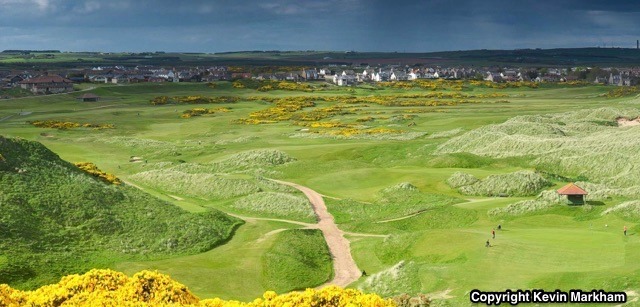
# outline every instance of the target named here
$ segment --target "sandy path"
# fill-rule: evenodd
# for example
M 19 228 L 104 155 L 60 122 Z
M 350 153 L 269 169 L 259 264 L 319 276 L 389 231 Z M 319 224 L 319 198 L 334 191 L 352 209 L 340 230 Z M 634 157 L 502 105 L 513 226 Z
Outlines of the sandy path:
M 360 278 L 361 272 L 353 259 L 350 250 L 350 242 L 344 237 L 344 233 L 336 226 L 333 216 L 328 211 L 321 195 L 309 188 L 292 183 L 276 180 L 273 181 L 293 187 L 303 192 L 307 197 L 311 203 L 314 211 L 318 218 L 317 228 L 321 230 L 324 236 L 333 259 L 334 278 L 320 287 L 331 285 L 336 285 L 341 287 L 345 287 Z
M 424 213 L 430 209 L 424 209 L 419 211 L 418 211 L 408 215 L 396 218 L 389 219 L 373 222 L 376 223 L 385 223 L 402 220 L 410 218 L 418 215 Z

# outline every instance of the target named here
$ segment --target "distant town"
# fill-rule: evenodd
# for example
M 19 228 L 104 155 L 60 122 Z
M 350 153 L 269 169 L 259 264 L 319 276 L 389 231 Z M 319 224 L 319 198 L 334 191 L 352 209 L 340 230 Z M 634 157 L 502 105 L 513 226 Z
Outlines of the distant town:
M 244 65 L 188 66 L 166 65 L 127 65 L 83 66 L 82 61 L 77 61 L 72 68 L 55 68 L 47 69 L 45 64 L 33 69 L 4 69 L 0 66 L 0 98 L 11 98 L 7 90 L 14 89 L 26 90 L 33 94 L 54 94 L 74 91 L 73 85 L 81 83 L 122 84 L 149 82 L 201 82 L 228 81 L 242 79 L 301 82 L 326 82 L 341 86 L 355 86 L 369 83 L 410 81 L 419 79 L 484 80 L 498 83 L 509 82 L 538 82 L 542 83 L 579 82 L 618 86 L 633 86 L 638 84 L 640 79 L 640 67 L 591 67 L 581 66 L 561 68 L 557 67 L 526 67 L 504 66 L 470 67 L 459 66 L 453 67 L 429 66 L 422 63 L 410 65 L 404 64 L 351 65 L 326 63 L 316 66 L 298 66 L 292 65 L 264 66 Z M 42 59 L 55 58 L 55 53 L 38 52 L 33 54 L 22 52 L 24 57 Z

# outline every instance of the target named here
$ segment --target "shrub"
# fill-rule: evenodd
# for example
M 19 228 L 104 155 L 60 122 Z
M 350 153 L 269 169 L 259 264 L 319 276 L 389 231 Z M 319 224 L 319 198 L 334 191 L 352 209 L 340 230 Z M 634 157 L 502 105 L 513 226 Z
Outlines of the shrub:
M 119 185 L 123 182 L 113 174 L 106 173 L 102 171 L 94 164 L 90 162 L 77 162 L 73 164 L 85 172 L 108 183 Z
M 195 108 L 183 111 L 182 118 L 190 118 L 196 116 L 209 115 L 219 113 L 223 113 L 230 112 L 230 108 L 223 107 L 221 108 L 210 109 L 206 108 Z
M 67 122 L 52 120 L 48 120 L 46 121 L 32 121 L 28 123 L 36 127 L 43 128 L 53 128 L 62 130 L 78 128 L 84 128 L 105 129 L 112 129 L 116 127 L 112 124 L 99 124 L 87 123 Z
M 199 95 L 194 95 L 190 96 L 173 96 L 175 97 L 162 96 L 154 97 L 150 102 L 154 105 L 177 104 L 212 104 L 233 103 L 237 102 L 240 98 L 233 96 L 221 96 L 207 97 Z
M 302 306 L 395 306 L 394 302 L 374 294 L 365 294 L 355 289 L 344 289 L 334 286 L 326 287 L 320 290 L 310 289 L 300 292 L 295 292 L 279 295 L 272 291 L 265 292 L 262 298 L 257 298 L 251 302 L 245 303 L 234 301 L 226 301 L 218 298 L 201 300 L 182 284 L 173 280 L 167 275 L 152 271 L 142 271 L 130 277 L 116 271 L 94 269 L 82 275 L 75 274 L 63 277 L 58 283 L 42 287 L 33 291 L 22 291 L 13 289 L 6 285 L 0 285 L 0 303 L 4 306 L 14 307 L 21 306 L 71 306 L 90 305 L 113 306 L 200 306 L 233 307 Z

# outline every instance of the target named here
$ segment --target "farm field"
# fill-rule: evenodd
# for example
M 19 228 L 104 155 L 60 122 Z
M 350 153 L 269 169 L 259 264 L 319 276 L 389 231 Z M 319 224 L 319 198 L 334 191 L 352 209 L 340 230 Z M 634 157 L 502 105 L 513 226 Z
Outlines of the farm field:
M 503 88 L 482 82 L 428 81 L 344 88 L 319 83 L 308 85 L 229 82 L 100 86 L 88 91 L 101 96 L 100 102 L 80 102 L 75 98 L 82 93 L 0 100 L 0 136 L 38 141 L 68 162 L 91 162 L 130 185 L 194 214 L 218 210 L 245 220 L 225 243 L 206 252 L 192 252 L 147 259 L 118 259 L 100 265 L 130 274 L 145 269 L 157 269 L 189 287 L 198 297 L 249 300 L 268 290 L 283 292 L 321 285 L 332 278 L 330 257 L 318 230 L 305 229 L 317 221 L 310 204 L 302 192 L 268 179 L 278 179 L 308 187 L 323 195 L 328 209 L 351 244 L 351 253 L 359 269 L 368 273 L 348 286 L 386 297 L 427 293 L 444 306 L 468 304 L 470 290 L 501 291 L 507 289 L 584 290 L 627 291 L 630 301 L 637 302 L 640 289 L 640 202 L 640 177 L 637 173 L 640 126 L 619 124 L 640 117 L 638 91 L 622 93 L 618 88 L 580 84 L 548 85 L 521 84 Z M 554 190 L 575 181 L 589 192 L 586 206 L 569 206 L 554 197 Z M 0 271 L 7 259 L 0 251 Z M 490 233 L 500 225 L 493 239 Z

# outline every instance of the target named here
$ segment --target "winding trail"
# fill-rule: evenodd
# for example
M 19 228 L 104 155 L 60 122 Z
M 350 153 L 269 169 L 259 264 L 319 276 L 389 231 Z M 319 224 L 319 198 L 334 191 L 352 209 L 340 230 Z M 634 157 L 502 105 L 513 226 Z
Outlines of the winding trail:
M 336 285 L 341 287 L 345 287 L 357 280 L 361 277 L 361 271 L 353 259 L 350 249 L 350 242 L 343 236 L 346 235 L 352 236 L 386 238 L 390 235 L 344 232 L 337 227 L 333 217 L 328 211 L 321 194 L 309 188 L 294 183 L 271 179 L 269 179 L 275 182 L 295 188 L 303 192 L 310 202 L 318 220 L 316 224 L 284 219 L 255 217 L 244 216 L 230 213 L 227 214 L 249 222 L 259 220 L 282 222 L 298 225 L 308 229 L 318 229 L 322 231 L 324 237 L 332 257 L 333 269 L 334 275 L 333 279 L 316 288 L 320 288 L 331 285 Z M 270 236 L 287 229 L 277 229 L 263 235 L 258 241 L 262 241 Z M 127 184 L 142 190 L 143 188 L 127 181 L 123 181 Z
M 303 192 L 307 197 L 311 203 L 314 211 L 318 218 L 317 228 L 321 230 L 333 259 L 334 278 L 318 288 L 330 285 L 336 285 L 341 287 L 345 287 L 360 278 L 361 272 L 353 259 L 350 250 L 350 242 L 344 236 L 344 232 L 339 229 L 335 223 L 333 216 L 329 213 L 321 195 L 310 188 L 293 183 L 271 179 L 275 182 L 293 187 Z
M 421 214 L 431 209 L 424 209 L 419 211 L 418 211 L 405 216 L 400 217 L 396 218 L 389 219 L 373 222 L 374 223 L 385 223 L 397 221 L 407 219 Z

